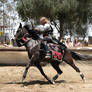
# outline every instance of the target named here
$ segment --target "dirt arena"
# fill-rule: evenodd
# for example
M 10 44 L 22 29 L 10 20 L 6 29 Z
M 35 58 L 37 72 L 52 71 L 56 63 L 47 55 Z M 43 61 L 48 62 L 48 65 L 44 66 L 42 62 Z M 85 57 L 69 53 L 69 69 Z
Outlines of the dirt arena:
M 60 65 L 60 67 L 63 71 L 63 74 L 56 80 L 56 84 L 52 85 L 53 84 L 48 84 L 47 80 L 40 74 L 39 70 L 35 67 L 30 67 L 30 68 L 25 81 L 23 84 L 21 81 L 22 77 L 25 67 L 21 66 L 1 66 L 0 69 L 0 92 L 92 92 L 92 65 L 91 61 L 84 62 L 76 61 L 77 63 L 76 64 L 84 74 L 86 78 L 86 82 L 83 82 L 80 77 L 79 74 L 68 65 Z M 56 71 L 49 65 L 42 68 L 44 69 L 44 70 L 47 75 L 51 78 L 56 74 Z M 88 62 L 90 63 L 87 63 Z

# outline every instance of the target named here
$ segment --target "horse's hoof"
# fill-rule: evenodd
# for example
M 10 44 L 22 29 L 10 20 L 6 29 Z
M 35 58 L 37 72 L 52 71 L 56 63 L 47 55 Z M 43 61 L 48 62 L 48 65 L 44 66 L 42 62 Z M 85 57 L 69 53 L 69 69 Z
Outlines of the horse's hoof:
M 51 81 L 48 82 L 51 84 L 55 84 L 55 82 L 51 80 Z
M 86 78 L 84 76 L 83 81 L 84 82 L 86 82 Z
M 57 79 L 58 77 L 58 75 L 57 75 L 53 77 L 53 81 Z
M 24 82 L 25 78 L 22 78 L 22 82 Z
M 52 83 L 53 84 L 55 84 L 54 80 Z

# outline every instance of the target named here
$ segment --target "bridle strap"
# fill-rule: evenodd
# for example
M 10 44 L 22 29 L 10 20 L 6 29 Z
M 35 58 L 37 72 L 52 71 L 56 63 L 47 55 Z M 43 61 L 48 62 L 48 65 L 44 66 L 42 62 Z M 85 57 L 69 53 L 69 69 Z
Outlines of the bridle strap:
M 29 35 L 27 32 L 23 37 L 19 38 L 17 38 L 17 40 L 21 40 Z

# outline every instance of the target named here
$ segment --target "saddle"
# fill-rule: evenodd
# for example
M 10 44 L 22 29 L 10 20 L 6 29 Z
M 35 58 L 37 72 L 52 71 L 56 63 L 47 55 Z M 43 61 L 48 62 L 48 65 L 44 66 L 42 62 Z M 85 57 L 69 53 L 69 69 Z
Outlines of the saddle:
M 51 57 L 52 59 L 61 61 L 63 57 L 64 53 L 60 45 L 51 43 L 46 44 L 48 45 L 49 50 L 51 53 Z
M 50 56 L 52 59 L 61 61 L 64 55 L 64 51 L 61 47 L 60 45 L 51 43 L 47 43 L 47 45 L 49 49 L 50 52 Z M 22 39 L 25 44 L 27 41 L 27 40 L 24 36 Z M 41 44 L 39 40 L 40 46 Z M 41 52 L 40 54 L 42 54 Z
M 60 46 L 61 45 L 49 43 L 47 44 L 49 49 L 49 50 L 51 53 L 51 58 L 57 60 L 62 60 L 63 56 L 63 52 Z

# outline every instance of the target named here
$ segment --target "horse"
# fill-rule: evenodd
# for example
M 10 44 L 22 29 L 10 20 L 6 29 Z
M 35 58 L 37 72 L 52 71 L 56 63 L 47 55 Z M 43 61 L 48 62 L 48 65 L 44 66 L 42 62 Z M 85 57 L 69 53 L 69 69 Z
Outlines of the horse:
M 26 49 L 28 53 L 28 56 L 30 60 L 28 64 L 26 66 L 22 79 L 23 82 L 26 77 L 29 67 L 33 65 L 37 67 L 42 75 L 47 79 L 49 83 L 54 84 L 55 84 L 55 81 L 63 72 L 60 68 L 59 66 L 62 61 L 63 61 L 71 66 L 75 71 L 79 73 L 81 78 L 82 78 L 83 81 L 85 81 L 85 77 L 84 75 L 80 70 L 74 63 L 73 59 L 78 60 L 84 60 L 91 59 L 87 57 L 89 56 L 84 56 L 69 50 L 66 48 L 65 52 L 62 56 L 62 59 L 58 59 L 52 58 L 46 59 L 45 56 L 44 50 L 45 49 L 41 48 L 41 42 L 39 41 L 34 40 L 32 37 L 32 35 L 34 35 L 36 34 L 34 32 L 31 28 L 30 32 L 31 32 L 30 34 L 29 36 L 29 29 L 27 29 L 27 25 L 26 25 L 22 27 L 22 25 L 21 23 L 16 33 L 15 40 L 16 38 L 16 42 L 19 47 L 24 46 L 25 46 Z M 41 62 L 46 63 L 44 62 L 49 62 L 54 69 L 56 70 L 57 74 L 51 79 L 45 74 L 41 65 Z M 34 33 L 35 34 L 31 34 L 32 33 Z M 62 50 L 61 53 L 62 55 Z M 58 50 L 60 50 L 59 48 Z

